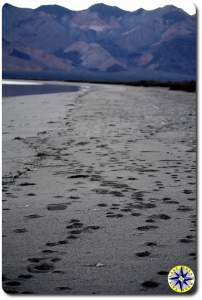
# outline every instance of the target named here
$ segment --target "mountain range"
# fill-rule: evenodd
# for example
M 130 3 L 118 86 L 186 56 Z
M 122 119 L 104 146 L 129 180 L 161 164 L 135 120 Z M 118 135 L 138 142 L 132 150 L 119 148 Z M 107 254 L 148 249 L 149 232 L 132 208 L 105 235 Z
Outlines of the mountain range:
M 171 5 L 149 11 L 142 9 L 131 12 L 125 11 L 119 8 L 101 4 L 94 5 L 85 10 L 79 11 L 73 11 L 57 5 L 47 5 L 32 9 L 15 7 L 9 4 L 4 4 L 2 11 L 2 65 L 4 78 L 14 78 L 18 77 L 83 80 L 105 80 L 109 81 L 118 80 L 191 80 L 196 78 L 196 15 L 190 15 L 181 9 Z

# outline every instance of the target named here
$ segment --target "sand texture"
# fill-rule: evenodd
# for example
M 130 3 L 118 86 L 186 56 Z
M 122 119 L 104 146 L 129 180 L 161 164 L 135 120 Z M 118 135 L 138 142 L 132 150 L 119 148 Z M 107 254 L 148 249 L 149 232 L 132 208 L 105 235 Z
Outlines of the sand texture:
M 101 295 L 112 294 L 174 294 L 167 285 L 167 272 L 175 265 L 184 264 L 196 271 L 196 94 L 159 88 L 130 87 L 113 85 L 80 84 L 81 89 L 76 92 L 11 97 L 3 98 L 3 287 L 8 293 L 27 294 L 95 294 Z

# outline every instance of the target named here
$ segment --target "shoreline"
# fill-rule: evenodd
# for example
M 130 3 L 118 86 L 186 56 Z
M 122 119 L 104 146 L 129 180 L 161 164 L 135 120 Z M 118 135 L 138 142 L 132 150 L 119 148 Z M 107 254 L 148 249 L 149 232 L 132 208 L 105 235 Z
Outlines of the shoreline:
M 197 86 L 197 81 L 195 80 L 179 81 L 164 81 L 152 80 L 124 81 L 108 81 L 102 80 L 98 81 L 88 80 L 50 80 L 36 79 L 32 80 L 28 79 L 28 80 L 21 78 L 23 79 L 18 79 L 14 78 L 13 81 L 18 82 L 30 82 L 34 84 L 37 84 L 37 82 L 47 83 L 51 83 L 53 82 L 59 84 L 68 83 L 77 84 L 82 83 L 91 84 L 95 84 L 116 85 L 136 86 L 147 87 L 157 87 L 168 88 L 171 90 L 176 90 L 188 92 L 196 92 Z M 8 81 L 12 83 L 12 79 L 3 79 L 4 82 Z

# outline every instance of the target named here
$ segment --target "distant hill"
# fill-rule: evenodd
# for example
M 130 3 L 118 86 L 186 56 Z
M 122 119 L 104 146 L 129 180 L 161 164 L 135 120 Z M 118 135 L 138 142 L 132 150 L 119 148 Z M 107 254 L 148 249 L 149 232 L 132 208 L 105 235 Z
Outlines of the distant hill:
M 124 11 L 117 7 L 108 6 L 103 4 L 96 4 L 85 10 L 76 12 L 57 5 L 47 5 L 34 9 L 18 8 L 5 3 L 2 14 L 3 24 L 2 44 L 3 50 L 3 77 L 30 77 L 59 79 L 84 79 L 88 80 L 97 79 L 112 81 L 117 80 L 186 80 L 195 79 L 196 73 L 196 16 L 191 16 L 175 6 L 168 6 L 150 11 L 142 9 L 132 12 Z

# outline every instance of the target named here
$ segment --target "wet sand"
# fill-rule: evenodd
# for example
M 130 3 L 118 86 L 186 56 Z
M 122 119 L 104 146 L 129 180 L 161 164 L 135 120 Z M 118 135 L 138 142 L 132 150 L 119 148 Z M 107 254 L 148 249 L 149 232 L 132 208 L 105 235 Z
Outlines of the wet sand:
M 76 92 L 23 96 L 3 98 L 3 285 L 5 292 L 17 294 L 95 294 L 101 295 L 112 294 L 174 294 L 167 285 L 167 273 L 173 266 L 181 264 L 189 266 L 196 274 L 196 94 L 179 91 L 170 91 L 165 88 L 151 88 L 88 84 L 80 84 L 80 90 Z

